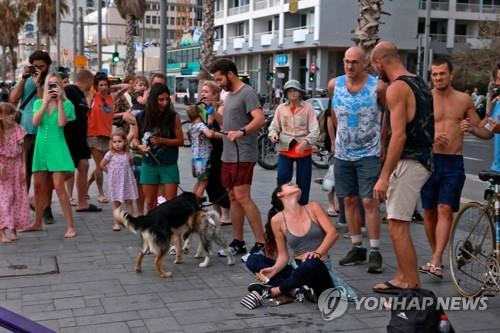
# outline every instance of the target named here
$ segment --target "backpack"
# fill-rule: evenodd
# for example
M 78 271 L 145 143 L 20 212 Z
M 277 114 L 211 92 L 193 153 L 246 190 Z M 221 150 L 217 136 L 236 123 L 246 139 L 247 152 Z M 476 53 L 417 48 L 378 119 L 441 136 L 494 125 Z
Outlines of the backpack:
M 397 296 L 393 302 L 393 308 L 391 310 L 391 318 L 387 330 L 388 333 L 438 333 L 438 328 L 440 320 L 440 316 L 445 313 L 443 310 L 437 308 L 437 298 L 432 291 L 424 289 L 417 288 L 415 289 L 408 289 L 403 291 Z M 404 304 L 408 305 L 412 299 L 418 298 L 418 304 L 424 304 L 424 298 L 433 300 L 432 304 L 423 309 L 403 309 L 394 307 L 395 304 Z M 454 333 L 453 327 L 451 328 L 450 333 Z

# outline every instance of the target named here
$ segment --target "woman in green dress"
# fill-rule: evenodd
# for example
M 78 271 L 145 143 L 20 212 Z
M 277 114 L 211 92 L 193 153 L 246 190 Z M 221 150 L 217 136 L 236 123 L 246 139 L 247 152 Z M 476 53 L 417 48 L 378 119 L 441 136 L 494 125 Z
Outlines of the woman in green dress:
M 51 180 L 58 196 L 67 226 L 65 238 L 76 237 L 69 197 L 64 186 L 66 177 L 75 171 L 69 150 L 65 141 L 64 128 L 67 122 L 75 119 L 74 106 L 65 96 L 61 79 L 57 74 L 52 73 L 46 76 L 43 99 L 37 99 L 34 103 L 33 112 L 34 110 L 33 124 L 38 127 L 35 144 L 32 170 L 34 178 L 35 206 L 35 223 L 22 231 L 37 231 L 42 230 L 42 218 L 43 208 L 47 206 L 48 194 L 51 189 Z

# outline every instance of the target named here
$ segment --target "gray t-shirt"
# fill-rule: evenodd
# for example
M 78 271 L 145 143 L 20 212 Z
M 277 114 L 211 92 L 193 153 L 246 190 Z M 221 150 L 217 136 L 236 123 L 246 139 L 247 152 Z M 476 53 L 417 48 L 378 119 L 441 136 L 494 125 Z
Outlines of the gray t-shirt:
M 259 99 L 253 88 L 245 84 L 238 92 L 228 94 L 224 100 L 223 119 L 223 131 L 232 131 L 237 130 L 245 126 L 252 121 L 251 111 L 261 107 Z M 258 133 L 249 133 L 237 140 L 239 152 L 239 162 L 256 162 L 258 158 L 257 141 L 258 137 Z M 222 161 L 228 163 L 237 162 L 237 155 L 234 143 L 229 141 L 226 136 L 223 139 L 223 148 Z

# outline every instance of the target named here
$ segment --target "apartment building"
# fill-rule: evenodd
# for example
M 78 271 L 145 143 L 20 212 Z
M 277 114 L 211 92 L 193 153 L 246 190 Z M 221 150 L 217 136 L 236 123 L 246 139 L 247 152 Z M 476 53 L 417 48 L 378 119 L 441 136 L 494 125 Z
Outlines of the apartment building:
M 214 49 L 216 56 L 233 58 L 241 73 L 249 76 L 251 84 L 261 93 L 266 93 L 271 88 L 266 80 L 270 71 L 275 75 L 271 86 L 281 86 L 290 78 L 299 79 L 308 89 L 312 84 L 309 80 L 311 64 L 317 68 L 316 85 L 320 90 L 326 88 L 329 79 L 343 73 L 342 57 L 345 49 L 352 45 L 353 30 L 356 26 L 359 13 L 358 1 L 348 0 L 299 0 L 297 12 L 290 12 L 290 0 L 216 0 L 215 7 L 216 42 Z M 431 45 L 435 54 L 448 54 L 451 49 L 467 44 L 477 47 L 485 45 L 478 28 L 481 21 L 496 20 L 500 0 L 443 0 L 431 2 Z M 394 41 L 401 51 L 403 60 L 411 70 L 416 70 L 418 45 L 423 42 L 422 35 L 425 27 L 425 0 L 394 0 L 384 2 L 383 10 L 391 15 L 382 17 L 383 24 L 380 28 L 380 39 Z

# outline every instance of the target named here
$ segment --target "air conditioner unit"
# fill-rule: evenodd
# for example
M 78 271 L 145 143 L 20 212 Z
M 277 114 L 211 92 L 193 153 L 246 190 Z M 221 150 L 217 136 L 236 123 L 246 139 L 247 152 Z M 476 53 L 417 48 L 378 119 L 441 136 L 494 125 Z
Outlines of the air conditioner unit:
M 298 29 L 293 31 L 293 42 L 304 42 L 308 33 L 308 29 Z
M 273 34 L 264 34 L 262 35 L 261 36 L 261 42 L 260 40 L 261 46 L 268 46 L 272 45 L 272 41 L 274 36 Z
M 234 38 L 233 41 L 233 48 L 235 49 L 239 49 L 243 48 L 243 44 L 245 43 L 245 38 Z

